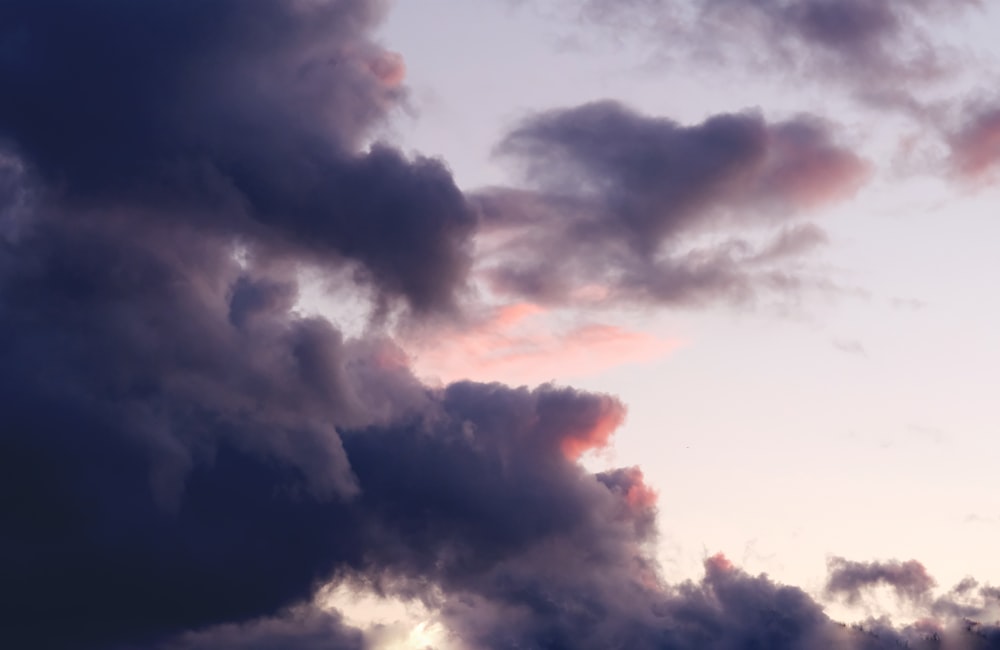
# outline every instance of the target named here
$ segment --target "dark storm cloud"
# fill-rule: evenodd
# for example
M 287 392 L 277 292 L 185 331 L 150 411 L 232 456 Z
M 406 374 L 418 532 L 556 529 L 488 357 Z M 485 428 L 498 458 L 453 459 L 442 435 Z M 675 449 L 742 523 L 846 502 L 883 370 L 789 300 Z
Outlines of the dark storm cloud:
M 279 614 L 310 599 L 317 587 L 338 575 L 407 586 L 409 594 L 427 586 L 519 604 L 535 595 L 503 594 L 505 566 L 527 581 L 544 562 L 558 575 L 557 552 L 572 547 L 584 548 L 608 570 L 607 600 L 621 583 L 628 586 L 633 563 L 645 562 L 638 546 L 652 535 L 652 503 L 635 471 L 593 477 L 574 462 L 581 452 L 604 443 L 624 414 L 614 399 L 565 389 L 518 390 L 464 383 L 436 393 L 418 384 L 389 343 L 345 340 L 327 321 L 295 316 L 296 275 L 283 261 L 235 250 L 229 236 L 191 219 L 172 223 L 140 213 L 93 216 L 54 200 L 27 210 L 26 228 L 4 235 L 0 249 L 0 407 L 0 493 L 3 497 L 2 536 L 4 639 L 14 646 L 51 648 L 358 647 L 357 636 L 327 614 Z
M 134 223 L 80 223 L 37 216 L 31 231 L 0 250 L 0 369 L 2 537 L 4 635 L 16 647 L 91 648 L 157 644 L 187 631 L 176 647 L 261 647 L 262 639 L 283 638 L 307 648 L 317 634 L 336 627 L 331 620 L 308 618 L 299 638 L 294 618 L 251 622 L 309 598 L 316 587 L 339 572 L 394 576 L 407 582 L 489 593 L 486 577 L 500 560 L 528 569 L 527 550 L 569 536 L 614 568 L 639 533 L 650 534 L 650 499 L 638 499 L 639 476 L 593 477 L 573 462 L 585 449 L 603 444 L 624 415 L 620 404 L 608 397 L 561 389 L 520 390 L 463 383 L 438 394 L 417 384 L 392 348 L 374 341 L 345 341 L 327 322 L 291 314 L 295 286 L 281 268 L 259 268 L 252 257 L 240 265 L 221 241 L 184 227 L 155 228 Z M 248 621 L 246 629 L 217 625 Z
M 189 240 L 181 228 L 145 240 L 129 228 L 40 222 L 30 235 L 4 245 L 2 296 L 2 463 L 5 641 L 22 648 L 356 648 L 362 642 L 334 616 L 307 609 L 281 610 L 309 599 L 317 585 L 336 576 L 377 586 L 383 593 L 425 597 L 470 647 L 669 648 L 739 647 L 806 648 L 845 633 L 799 590 L 744 575 L 718 558 L 709 563 L 705 581 L 669 589 L 660 582 L 653 557 L 655 498 L 635 468 L 592 475 L 573 461 L 582 451 L 602 444 L 624 415 L 620 404 L 610 397 L 548 387 L 533 391 L 467 383 L 432 392 L 416 383 L 392 352 L 369 342 L 345 342 L 327 324 L 289 314 L 293 284 L 278 268 L 253 275 L 204 235 Z
M 179 229 L 139 234 L 65 222 L 34 224 L 34 232 L 0 251 L 0 409 L 4 414 L 0 439 L 0 493 L 4 494 L 2 551 L 5 634 L 17 647 L 98 648 L 122 641 L 151 641 L 186 629 L 262 616 L 305 597 L 352 542 L 337 506 L 359 490 L 335 427 L 382 420 L 376 394 L 354 392 L 373 384 L 367 350 L 361 359 L 327 322 L 290 317 L 285 299 L 249 301 L 248 293 L 281 295 L 280 281 L 247 279 L 222 247 L 205 238 L 185 237 Z M 422 399 L 422 389 L 414 387 L 414 408 Z
M 672 588 L 661 583 L 654 558 L 656 498 L 636 468 L 591 474 L 575 461 L 583 451 L 603 445 L 625 412 L 614 398 L 551 386 L 532 390 L 468 382 L 433 391 L 415 382 L 396 351 L 376 341 L 345 341 L 327 322 L 292 314 L 294 282 L 282 268 L 234 258 L 219 240 L 188 228 L 138 228 L 133 221 L 85 223 L 37 214 L 30 231 L 0 247 L 0 411 L 0 525 L 4 642 L 14 647 L 119 650 L 221 648 L 357 648 L 363 642 L 337 618 L 305 604 L 329 580 L 357 581 L 388 595 L 423 598 L 469 647 L 678 649 L 756 647 L 806 650 L 842 640 L 844 648 L 883 648 L 863 633 L 838 627 L 803 591 L 745 575 L 718 557 L 707 563 L 705 580 Z M 905 631 L 898 638 L 924 638 Z
M 492 272 L 494 283 L 501 290 L 549 301 L 573 300 L 574 289 L 594 284 L 606 288 L 614 298 L 669 303 L 692 303 L 720 297 L 745 298 L 761 287 L 780 288 L 795 282 L 778 268 L 762 267 L 762 263 L 778 261 L 822 243 L 825 236 L 814 226 L 796 226 L 779 233 L 773 241 L 757 247 L 732 235 L 745 229 L 773 227 L 803 211 L 852 194 L 866 176 L 867 164 L 834 141 L 826 124 L 807 117 L 770 124 L 754 113 L 717 115 L 696 126 L 683 126 L 666 119 L 643 116 L 617 103 L 606 101 L 542 114 L 526 121 L 506 138 L 500 150 L 522 164 L 532 189 L 517 191 L 495 188 L 477 196 L 487 238 L 492 234 L 502 243 L 484 253 L 498 260 Z
M 449 307 L 465 275 L 464 241 L 473 225 L 463 199 L 440 162 L 407 159 L 384 147 L 360 151 L 366 131 L 384 117 L 399 97 L 400 62 L 365 36 L 380 14 L 374 2 L 180 1 L 12 2 L 0 4 L 0 218 L 0 371 L 2 534 L 4 643 L 20 647 L 105 648 L 124 642 L 153 643 L 187 630 L 258 618 L 310 597 L 316 585 L 359 549 L 344 505 L 360 491 L 337 428 L 371 426 L 426 407 L 427 393 L 398 362 L 399 353 L 380 341 L 346 341 L 327 321 L 295 316 L 297 263 L 305 261 L 357 262 L 357 276 L 418 309 Z
M 828 562 L 829 575 L 825 590 L 828 595 L 845 598 L 849 602 L 857 602 L 866 590 L 881 586 L 891 587 L 899 597 L 915 601 L 926 599 L 936 584 L 923 565 L 916 561 L 871 562 L 867 563 L 849 561 L 843 558 L 833 558 Z
M 75 648 L 156 647 L 268 647 L 356 647 L 356 635 L 341 631 L 336 620 L 321 614 L 268 618 L 281 609 L 308 600 L 319 585 L 339 574 L 501 598 L 507 568 L 526 580 L 544 563 L 558 575 L 558 553 L 573 547 L 588 553 L 622 584 L 641 556 L 638 543 L 652 534 L 651 501 L 635 471 L 592 477 L 573 461 L 583 450 L 603 444 L 624 415 L 621 405 L 609 397 L 563 389 L 515 390 L 496 385 L 459 384 L 437 394 L 419 385 L 391 350 L 370 342 L 346 342 L 324 321 L 299 318 L 290 313 L 292 285 L 277 271 L 254 278 L 208 238 L 186 239 L 182 231 L 160 232 L 154 243 L 122 231 L 60 223 L 54 231 L 43 220 L 29 237 L 5 245 L 0 260 L 0 349 L 6 362 L 0 372 L 2 539 L 4 638 L 18 647 Z
M 383 145 L 363 152 L 364 141 L 401 98 L 402 60 L 374 44 L 366 34 L 381 16 L 381 2 L 365 0 L 290 2 L 279 0 L 154 0 L 137 4 L 126 0 L 101 0 L 97 2 L 11 0 L 0 5 L 0 75 L 5 99 L 0 104 L 0 144 L 6 144 L 64 206 L 97 211 L 157 212 L 174 220 L 182 216 L 246 238 L 248 244 L 282 254 L 304 254 L 324 263 L 356 262 L 361 277 L 387 297 L 402 296 L 418 310 L 452 306 L 468 265 L 466 242 L 473 228 L 471 216 L 448 171 L 437 160 L 409 160 Z
M 358 501 L 372 538 L 359 571 L 368 576 L 384 572 L 405 582 L 414 578 L 447 588 L 486 587 L 498 565 L 510 562 L 526 570 L 529 555 L 551 544 L 553 551 L 574 541 L 586 548 L 606 547 L 608 568 L 613 571 L 625 552 L 618 548 L 636 543 L 635 518 L 646 514 L 652 503 L 629 505 L 626 499 L 573 462 L 583 450 L 603 445 L 624 414 L 621 404 L 609 397 L 547 387 L 531 390 L 462 382 L 446 388 L 431 416 L 406 426 L 373 428 L 344 433 L 344 445 L 363 490 Z M 558 564 L 557 554 L 549 558 Z

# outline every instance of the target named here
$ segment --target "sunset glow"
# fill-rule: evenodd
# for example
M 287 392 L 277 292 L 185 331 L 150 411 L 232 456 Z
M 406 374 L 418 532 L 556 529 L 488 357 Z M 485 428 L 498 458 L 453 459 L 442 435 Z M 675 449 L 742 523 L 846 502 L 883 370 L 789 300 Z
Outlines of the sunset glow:
M 0 0 L 0 647 L 31 650 L 1000 650 L 1000 418 L 997 411 L 1000 254 L 1000 1 L 971 0 Z

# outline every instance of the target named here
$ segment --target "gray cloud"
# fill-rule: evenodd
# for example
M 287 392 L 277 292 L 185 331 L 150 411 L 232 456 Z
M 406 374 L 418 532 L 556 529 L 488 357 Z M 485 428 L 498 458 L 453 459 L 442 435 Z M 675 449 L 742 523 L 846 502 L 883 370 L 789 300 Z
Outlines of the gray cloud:
M 8 100 L 0 104 L 0 142 L 35 176 L 46 199 L 62 207 L 97 217 L 159 218 L 171 222 L 186 220 L 235 238 L 262 254 L 307 258 L 319 264 L 356 266 L 357 276 L 387 300 L 401 297 L 419 312 L 453 307 L 469 264 L 467 245 L 475 224 L 462 195 L 439 160 L 409 159 L 387 146 L 363 147 L 373 128 L 384 121 L 402 97 L 402 59 L 376 45 L 368 35 L 383 13 L 382 3 L 374 0 L 287 2 L 280 0 L 152 1 L 139 8 L 124 0 L 91 3 L 54 0 L 46 3 L 11 1 L 0 6 L 0 74 Z
M 860 341 L 851 339 L 834 339 L 832 343 L 835 349 L 845 353 L 862 357 L 867 357 L 868 355 L 867 351 L 864 346 Z
M 826 242 L 824 234 L 815 225 L 792 225 L 758 248 L 733 234 L 748 229 L 772 229 L 803 211 L 852 194 L 867 175 L 866 162 L 833 141 L 827 125 L 808 117 L 773 124 L 752 113 L 715 116 L 696 126 L 682 126 L 666 119 L 644 116 L 614 102 L 600 102 L 570 109 L 551 111 L 529 119 L 506 138 L 499 151 L 522 164 L 531 189 L 516 191 L 500 188 L 482 192 L 477 197 L 487 235 L 498 231 L 504 243 L 491 252 L 497 257 L 491 274 L 498 289 L 544 301 L 572 300 L 576 289 L 595 285 L 604 287 L 614 299 L 685 304 L 720 298 L 745 299 L 759 289 L 789 289 L 800 281 L 774 264 Z
M 866 590 L 879 586 L 890 586 L 899 597 L 918 602 L 929 597 L 931 590 L 936 584 L 921 563 L 914 561 L 871 562 L 867 563 L 850 561 L 837 557 L 828 562 L 829 575 L 825 590 L 828 595 L 842 597 L 852 603 L 858 601 Z

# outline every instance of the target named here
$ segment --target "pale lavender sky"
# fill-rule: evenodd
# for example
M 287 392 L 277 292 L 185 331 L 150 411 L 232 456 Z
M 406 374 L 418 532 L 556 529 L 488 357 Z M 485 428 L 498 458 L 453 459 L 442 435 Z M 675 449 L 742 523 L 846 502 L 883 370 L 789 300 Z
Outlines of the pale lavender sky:
M 997 184 L 948 178 L 939 132 L 949 123 L 909 120 L 890 107 L 862 105 L 852 84 L 818 68 L 797 76 L 780 63 L 742 66 L 740 58 L 722 67 L 693 60 L 633 9 L 625 27 L 601 25 L 602 16 L 576 19 L 574 3 L 470 3 L 457 0 L 399 0 L 380 33 L 384 43 L 405 58 L 412 114 L 393 122 L 390 138 L 407 148 L 443 157 L 465 189 L 517 180 L 515 171 L 491 154 L 506 130 L 528 113 L 608 98 L 687 124 L 717 112 L 754 109 L 773 119 L 808 111 L 832 122 L 874 168 L 872 179 L 852 197 L 809 214 L 826 231 L 830 243 L 802 261 L 830 282 L 829 288 L 737 306 L 611 310 L 595 317 L 664 342 L 663 347 L 610 353 L 604 367 L 567 363 L 558 345 L 559 323 L 551 320 L 550 364 L 540 350 L 536 366 L 476 368 L 476 360 L 442 372 L 533 383 L 545 379 L 618 394 L 630 409 L 628 419 L 610 451 L 591 459 L 592 465 L 639 464 L 660 495 L 661 557 L 668 575 L 683 579 L 698 574 L 705 555 L 721 551 L 750 570 L 820 590 L 830 554 L 864 560 L 918 558 L 945 588 L 969 575 L 1000 582 L 1000 493 L 993 485 L 1000 444 L 996 391 L 1000 381 L 1000 309 L 994 296 L 1000 265 Z M 991 4 L 948 22 L 931 34 L 956 67 L 936 88 L 923 89 L 918 82 L 899 81 L 897 86 L 960 103 L 991 90 L 999 59 L 1000 12 Z M 909 139 L 913 152 L 900 153 L 901 141 Z M 879 87 L 890 90 L 898 81 L 889 77 Z M 590 318 L 576 311 L 563 318 Z

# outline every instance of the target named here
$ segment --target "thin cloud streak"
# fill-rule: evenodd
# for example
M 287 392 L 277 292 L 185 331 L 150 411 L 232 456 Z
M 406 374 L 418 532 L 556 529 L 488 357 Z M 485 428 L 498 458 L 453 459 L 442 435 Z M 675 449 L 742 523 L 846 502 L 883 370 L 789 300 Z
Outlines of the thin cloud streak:
M 561 326 L 554 322 L 552 311 L 530 303 L 517 303 L 495 309 L 493 314 L 478 324 L 460 327 L 454 332 L 433 332 L 408 344 L 412 354 L 415 372 L 420 376 L 447 382 L 462 380 L 497 381 L 513 384 L 534 384 L 592 376 L 623 365 L 646 364 L 660 360 L 678 347 L 679 342 L 609 324 L 593 323 Z

